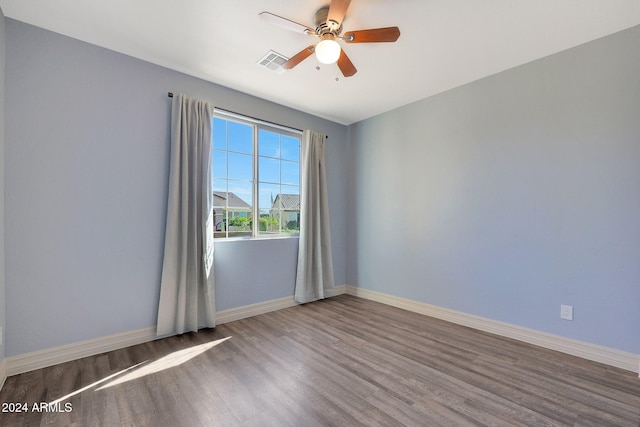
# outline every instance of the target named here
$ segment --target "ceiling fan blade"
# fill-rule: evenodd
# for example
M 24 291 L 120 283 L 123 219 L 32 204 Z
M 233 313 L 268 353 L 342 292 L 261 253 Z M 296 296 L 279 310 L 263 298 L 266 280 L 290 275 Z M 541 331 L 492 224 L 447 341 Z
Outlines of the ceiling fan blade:
M 310 45 L 292 57 L 282 65 L 282 68 L 287 69 L 292 69 L 305 59 L 314 53 L 315 49 L 315 45 Z
M 330 26 L 332 21 L 335 22 L 335 28 L 336 30 L 340 27 L 349 7 L 351 0 L 331 0 L 331 1 L 327 17 L 327 22 Z
M 285 29 L 304 34 L 312 34 L 316 31 L 311 28 L 304 25 L 280 16 L 265 11 L 260 13 L 259 16 L 264 20 L 269 23 L 280 27 Z
M 353 76 L 357 71 L 357 70 L 351 61 L 343 50 L 341 50 L 340 56 L 337 62 L 337 64 L 341 71 L 344 76 L 347 77 Z
M 383 42 L 394 42 L 400 37 L 400 31 L 398 27 L 388 27 L 384 28 L 381 28 L 346 32 L 341 38 L 347 43 L 360 43 Z

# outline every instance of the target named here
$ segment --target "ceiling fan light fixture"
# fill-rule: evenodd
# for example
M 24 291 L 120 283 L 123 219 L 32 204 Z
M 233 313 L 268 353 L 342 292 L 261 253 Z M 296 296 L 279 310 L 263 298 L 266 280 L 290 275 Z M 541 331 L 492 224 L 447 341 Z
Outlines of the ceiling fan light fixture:
M 324 64 L 331 64 L 336 63 L 340 56 L 341 48 L 339 43 L 334 40 L 330 39 L 326 39 L 319 42 L 315 47 L 315 53 L 318 60 L 319 61 Z

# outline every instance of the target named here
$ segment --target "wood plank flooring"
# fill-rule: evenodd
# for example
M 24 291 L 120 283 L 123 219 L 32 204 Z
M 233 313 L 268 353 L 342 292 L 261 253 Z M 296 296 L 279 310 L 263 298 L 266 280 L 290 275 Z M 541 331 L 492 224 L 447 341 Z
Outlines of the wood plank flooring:
M 214 329 L 168 338 L 82 359 L 8 378 L 0 395 L 0 404 L 28 404 L 27 412 L 0 413 L 0 425 L 5 426 L 268 426 L 448 426 L 452 425 L 533 426 L 640 426 L 640 381 L 636 374 L 347 295 L 220 325 Z M 56 410 L 39 412 L 31 408 L 40 402 L 57 402 Z

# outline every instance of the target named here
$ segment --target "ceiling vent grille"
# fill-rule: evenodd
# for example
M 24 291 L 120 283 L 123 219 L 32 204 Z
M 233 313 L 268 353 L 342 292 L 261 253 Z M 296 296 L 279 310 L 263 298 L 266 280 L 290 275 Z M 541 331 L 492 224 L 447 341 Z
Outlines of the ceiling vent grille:
M 269 51 L 256 63 L 260 66 L 276 73 L 281 74 L 287 70 L 281 67 L 288 59 L 290 59 L 274 51 Z

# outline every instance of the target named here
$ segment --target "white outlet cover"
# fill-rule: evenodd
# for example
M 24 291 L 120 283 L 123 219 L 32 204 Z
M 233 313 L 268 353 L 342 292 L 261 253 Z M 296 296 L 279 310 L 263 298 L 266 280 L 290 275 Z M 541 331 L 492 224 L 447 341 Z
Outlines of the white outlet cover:
M 573 320 L 573 306 L 563 305 L 561 305 L 560 318 L 566 320 Z

